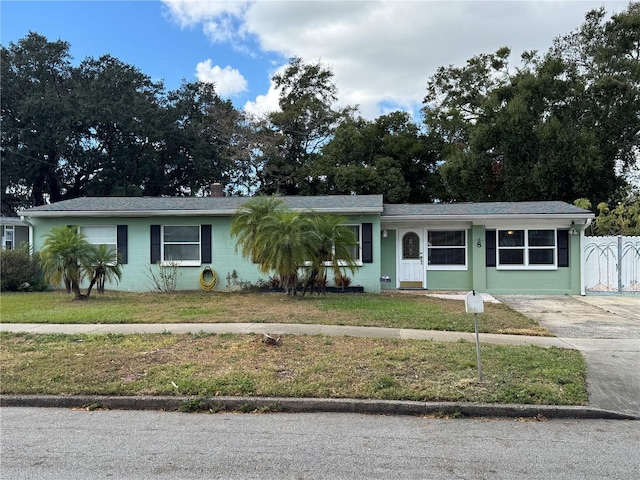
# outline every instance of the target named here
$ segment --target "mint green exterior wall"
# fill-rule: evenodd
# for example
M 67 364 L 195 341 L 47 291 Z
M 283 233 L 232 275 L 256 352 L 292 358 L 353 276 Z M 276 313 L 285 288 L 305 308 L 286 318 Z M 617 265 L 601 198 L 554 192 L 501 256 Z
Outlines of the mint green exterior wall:
M 50 219 L 44 218 L 31 218 L 34 234 L 34 251 L 38 251 L 42 248 L 44 237 L 52 227 L 71 225 L 83 226 L 128 225 L 128 262 L 122 266 L 122 280 L 118 283 L 108 283 L 105 288 L 113 290 L 140 292 L 150 291 L 155 288 L 150 276 L 150 269 L 157 274 L 159 267 L 150 261 L 150 225 L 193 225 L 212 224 L 212 263 L 190 267 L 179 267 L 177 271 L 177 290 L 200 290 L 200 274 L 207 265 L 219 275 L 216 290 L 222 291 L 227 289 L 227 276 L 235 270 L 238 280 L 257 284 L 259 280 L 267 280 L 269 274 L 262 274 L 259 270 L 259 266 L 243 258 L 235 252 L 235 240 L 230 235 L 231 217 L 217 217 L 209 216 L 187 217 L 158 216 L 146 218 L 80 218 L 74 217 Z M 348 224 L 372 223 L 373 235 L 373 263 L 364 264 L 353 274 L 346 272 L 352 279 L 352 285 L 364 286 L 365 291 L 376 292 L 380 290 L 379 277 L 380 268 L 379 215 L 367 215 L 349 218 Z M 333 285 L 333 279 L 330 275 L 329 285 Z
M 380 236 L 380 216 L 376 214 L 374 215 L 361 215 L 348 217 L 345 223 L 353 225 L 357 224 L 370 223 L 372 224 L 373 259 L 372 263 L 363 263 L 353 275 L 347 270 L 347 275 L 352 277 L 352 281 L 351 285 L 364 287 L 364 291 L 369 292 L 380 292 L 380 284 L 379 280 L 380 276 L 381 249 Z M 329 285 L 333 284 L 332 279 L 329 279 Z
M 467 252 L 467 270 L 437 270 L 427 269 L 427 289 L 432 290 L 471 290 L 473 283 L 472 266 L 474 250 L 473 247 L 471 230 L 467 230 L 467 245 L 469 245 Z
M 244 259 L 235 252 L 235 240 L 229 236 L 231 216 L 207 216 L 187 217 L 159 216 L 145 218 L 80 218 L 72 217 L 28 219 L 33 226 L 33 245 L 36 252 L 42 248 L 45 234 L 54 226 L 76 225 L 83 226 L 116 225 L 128 225 L 128 263 L 122 266 L 123 276 L 119 284 L 108 284 L 107 289 L 140 292 L 153 290 L 154 285 L 150 278 L 150 269 L 157 273 L 158 267 L 150 263 L 150 225 L 212 225 L 212 262 L 195 267 L 179 267 L 177 289 L 182 290 L 198 290 L 201 271 L 208 265 L 215 271 L 219 278 L 216 290 L 222 291 L 227 289 L 226 276 L 235 270 L 238 280 L 255 284 L 260 280 L 266 280 L 269 275 L 260 273 L 258 265 Z M 475 225 L 467 230 L 467 270 L 428 270 L 426 276 L 428 290 L 440 290 L 477 291 L 498 294 L 580 294 L 581 264 L 579 235 L 569 235 L 569 267 L 560 267 L 555 270 L 500 270 L 494 267 L 486 267 L 485 226 Z M 361 286 L 368 292 L 395 289 L 398 284 L 397 271 L 397 230 L 387 228 L 387 237 L 382 234 L 379 214 L 349 216 L 346 223 L 352 225 L 356 224 L 371 223 L 373 232 L 373 262 L 360 265 L 355 273 L 346 272 L 352 279 L 352 285 Z M 391 282 L 381 282 L 381 276 L 388 276 Z M 333 285 L 333 277 L 329 274 L 329 285 Z
M 486 267 L 485 226 L 475 225 L 467 231 L 467 270 L 426 270 L 427 290 L 438 290 L 469 291 L 473 289 L 477 291 L 498 294 L 580 294 L 580 273 L 581 269 L 580 246 L 580 235 L 569 235 L 569 267 L 559 267 L 554 270 L 500 270 L 493 267 Z M 382 289 L 395 289 L 397 284 L 396 279 L 397 237 L 396 230 L 387 230 L 388 237 L 382 239 L 382 248 L 381 275 L 390 275 L 392 283 L 382 284 Z M 477 247 L 479 239 L 481 246 Z
M 381 253 L 380 276 L 389 276 L 389 282 L 380 282 L 380 288 L 384 290 L 395 289 L 397 284 L 396 261 L 396 244 L 397 230 L 387 230 L 387 235 L 386 239 L 380 231 Z
M 580 274 L 581 270 L 580 249 L 580 235 L 571 235 L 569 239 L 569 267 L 560 267 L 555 270 L 499 270 L 494 267 L 485 268 L 485 289 L 477 288 L 477 290 L 495 294 L 563 294 L 580 295 Z

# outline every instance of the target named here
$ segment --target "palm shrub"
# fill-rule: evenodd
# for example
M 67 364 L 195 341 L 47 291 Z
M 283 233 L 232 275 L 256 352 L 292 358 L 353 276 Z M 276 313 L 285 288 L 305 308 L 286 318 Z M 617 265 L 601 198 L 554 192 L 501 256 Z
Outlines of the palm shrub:
M 118 282 L 121 278 L 122 273 L 116 249 L 110 248 L 102 244 L 94 247 L 93 251 L 88 259 L 86 259 L 83 267 L 88 274 L 90 282 L 87 292 L 87 297 L 89 296 L 94 285 L 99 294 L 104 294 L 105 281 L 113 281 Z
M 265 249 L 260 249 L 256 239 L 264 220 L 278 213 L 284 209 L 284 201 L 276 196 L 262 197 L 255 197 L 245 203 L 234 215 L 230 231 L 231 235 L 237 237 L 236 248 L 236 252 L 240 251 L 243 257 L 251 259 L 255 262 L 259 263 L 258 255 Z
M 309 278 L 313 281 L 318 277 L 326 282 L 326 268 L 330 269 L 334 277 L 342 277 L 347 269 L 353 273 L 356 269 L 357 265 L 352 249 L 358 244 L 353 231 L 343 224 L 347 218 L 335 215 L 313 214 L 310 220 L 312 225 L 308 243 L 308 258 L 311 262 Z
M 299 212 L 288 209 L 279 197 L 256 197 L 245 203 L 235 214 L 231 226 L 231 234 L 237 237 L 236 251 L 240 251 L 244 258 L 248 258 L 259 264 L 260 271 L 266 274 L 274 272 L 280 277 L 281 285 L 287 293 L 295 295 L 300 271 L 307 266 L 311 268 L 312 275 L 324 274 L 325 266 L 330 266 L 334 272 L 340 273 L 340 268 L 347 268 L 353 271 L 356 265 L 351 249 L 357 243 L 352 231 L 343 224 L 345 218 L 332 215 L 319 215 L 312 211 Z
M 68 290 L 74 294 L 75 299 L 80 300 L 88 297 L 94 285 L 105 279 L 121 279 L 121 267 L 112 251 L 100 248 L 88 243 L 84 235 L 77 231 L 76 227 L 53 227 L 45 237 L 43 247 L 40 252 L 40 261 L 42 270 L 45 277 L 52 285 L 59 285 L 64 283 Z M 80 286 L 82 281 L 87 278 L 91 281 L 86 296 L 81 293 Z
M 256 234 L 256 250 L 261 272 L 266 273 L 273 271 L 281 277 L 281 285 L 288 294 L 296 294 L 298 282 L 298 271 L 308 259 L 308 248 L 310 240 L 311 224 L 309 217 L 299 212 L 288 210 L 282 210 L 264 218 Z

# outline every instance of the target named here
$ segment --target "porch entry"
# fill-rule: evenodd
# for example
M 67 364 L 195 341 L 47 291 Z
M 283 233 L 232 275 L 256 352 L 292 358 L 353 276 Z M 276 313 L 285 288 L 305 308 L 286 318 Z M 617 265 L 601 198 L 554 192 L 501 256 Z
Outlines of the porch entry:
M 423 228 L 413 228 L 411 229 L 398 229 L 398 236 L 397 254 L 398 288 L 410 288 L 421 289 L 426 288 L 426 273 L 424 239 L 425 235 Z

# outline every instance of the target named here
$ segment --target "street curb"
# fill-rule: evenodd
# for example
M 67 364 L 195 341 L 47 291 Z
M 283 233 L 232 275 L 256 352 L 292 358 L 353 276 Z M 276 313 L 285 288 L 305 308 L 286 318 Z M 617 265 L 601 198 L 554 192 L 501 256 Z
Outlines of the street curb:
M 595 419 L 640 420 L 640 417 L 627 414 L 581 406 L 499 404 L 452 402 L 431 402 L 351 399 L 253 397 L 237 397 L 223 396 L 205 397 L 183 396 L 113 396 L 91 395 L 64 396 L 48 395 L 0 395 L 0 407 L 42 407 L 128 410 L 146 410 L 204 412 L 234 411 L 272 413 L 276 412 L 299 413 L 322 412 L 420 416 L 425 415 L 475 417 L 494 417 L 513 418 L 530 417 L 550 419 Z

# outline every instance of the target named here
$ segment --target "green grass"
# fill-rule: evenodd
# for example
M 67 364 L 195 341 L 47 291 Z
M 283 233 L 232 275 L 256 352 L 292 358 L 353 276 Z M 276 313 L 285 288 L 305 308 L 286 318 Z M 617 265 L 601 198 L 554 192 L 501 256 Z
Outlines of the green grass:
M 63 292 L 46 292 L 42 293 L 3 293 L 0 297 L 0 320 L 5 323 L 206 323 L 237 322 L 326 324 L 443 330 L 473 332 L 473 317 L 465 313 L 463 301 L 445 300 L 418 295 L 390 294 L 329 294 L 325 297 L 311 296 L 288 297 L 281 293 L 260 293 L 242 294 L 187 292 L 172 294 L 109 292 L 103 295 L 94 294 L 87 301 L 74 301 L 71 296 Z M 503 305 L 486 303 L 485 314 L 479 315 L 481 333 L 507 333 L 529 335 L 550 335 L 547 331 L 531 320 Z
M 205 334 L 181 335 L 42 335 L 1 333 L 0 338 L 1 393 L 73 395 L 78 394 L 129 395 L 190 395 L 194 396 L 243 395 L 289 397 L 365 398 L 433 401 L 465 401 L 503 403 L 579 405 L 587 402 L 584 359 L 578 351 L 551 348 L 482 345 L 483 382 L 477 380 L 475 345 L 469 342 L 446 343 L 429 341 L 315 336 L 284 336 L 281 347 L 266 346 L 257 335 Z

